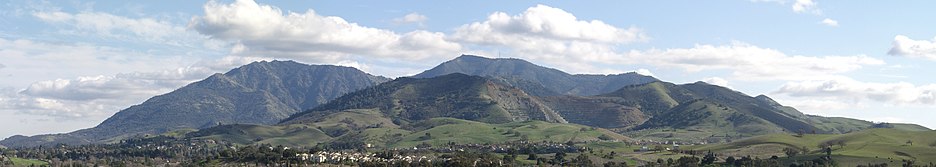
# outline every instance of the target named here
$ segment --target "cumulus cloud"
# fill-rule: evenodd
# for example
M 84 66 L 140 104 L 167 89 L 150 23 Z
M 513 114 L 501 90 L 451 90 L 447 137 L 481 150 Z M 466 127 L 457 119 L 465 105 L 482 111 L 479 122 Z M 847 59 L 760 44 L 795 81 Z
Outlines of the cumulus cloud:
M 708 77 L 710 78 L 705 78 L 701 81 L 703 82 L 714 85 L 722 86 L 723 87 L 730 88 L 728 80 L 718 77 Z
M 917 104 L 932 105 L 936 104 L 936 84 L 922 85 L 916 85 L 904 82 L 887 83 L 862 82 L 846 77 L 837 77 L 830 79 L 789 82 L 773 93 L 787 95 L 795 97 L 810 97 L 833 98 L 840 101 L 863 101 L 868 100 L 896 104 Z
M 794 4 L 792 6 L 793 11 L 797 13 L 806 13 L 821 14 L 821 10 L 818 7 L 818 3 L 814 0 L 795 0 Z
M 427 20 L 428 20 L 428 17 L 424 15 L 417 13 L 413 12 L 415 13 L 410 13 L 402 17 L 393 19 L 393 22 L 397 24 L 404 24 L 417 23 L 421 25 Z
M 641 75 L 648 76 L 655 76 L 650 70 L 646 69 L 640 69 L 633 71 L 634 72 Z
M 837 27 L 839 25 L 838 21 L 828 18 L 821 20 L 820 22 L 821 24 L 833 27 Z
M 411 60 L 420 60 L 442 55 L 454 55 L 463 48 L 460 44 L 448 41 L 443 33 L 424 31 L 414 31 L 401 34 L 388 30 L 368 27 L 347 21 L 340 17 L 319 15 L 311 9 L 303 13 L 285 12 L 274 6 L 259 4 L 251 0 L 238 0 L 230 4 L 224 4 L 214 1 L 208 2 L 204 7 L 205 15 L 193 17 L 188 26 L 202 34 L 210 36 L 211 38 L 238 42 L 242 52 L 240 55 L 257 56 L 266 56 L 295 59 L 316 63 L 333 63 L 347 60 L 351 56 L 365 56 L 373 58 L 391 58 Z
M 802 112 L 809 114 L 819 114 L 827 116 L 830 116 L 831 111 L 853 109 L 865 108 L 864 104 L 851 100 L 838 99 L 838 97 L 820 97 L 798 98 L 793 98 L 788 97 L 784 98 L 773 98 L 780 103 L 787 106 L 791 106 Z
M 607 24 L 599 20 L 581 20 L 572 14 L 561 9 L 543 5 L 537 5 L 526 9 L 522 14 L 512 15 L 501 12 L 496 12 L 489 15 L 487 20 L 463 25 L 456 29 L 451 39 L 466 43 L 508 48 L 514 52 L 510 56 L 522 57 L 528 59 L 546 62 L 562 62 L 556 65 L 577 71 L 581 71 L 592 63 L 618 56 L 615 52 L 614 46 L 621 44 L 644 41 L 650 39 L 639 29 L 634 27 L 622 28 Z
M 634 50 L 627 53 L 624 59 L 616 60 L 620 62 L 634 61 L 657 65 L 680 68 L 692 72 L 696 71 L 725 69 L 733 71 L 732 75 L 738 78 L 753 80 L 797 80 L 820 79 L 859 69 L 867 65 L 879 65 L 886 64 L 881 60 L 864 55 L 850 56 L 825 56 L 821 57 L 813 56 L 789 55 L 773 49 L 765 48 L 739 42 L 735 42 L 729 45 L 697 45 L 692 48 L 656 49 L 641 51 Z
M 820 9 L 816 0 L 750 0 L 751 2 L 760 3 L 758 2 L 774 3 L 782 5 L 788 5 L 792 1 L 791 9 L 796 13 L 806 13 L 818 15 L 822 15 L 822 10 Z
M 540 39 L 565 40 L 595 42 L 612 43 L 626 43 L 647 40 L 646 35 L 639 29 L 633 27 L 629 28 L 619 28 L 605 23 L 599 20 L 590 20 L 592 21 L 579 20 L 576 16 L 561 9 L 543 5 L 538 5 L 527 9 L 524 13 L 512 16 L 502 12 L 496 12 L 488 16 L 487 20 L 483 22 L 477 22 L 461 26 L 456 29 L 455 38 L 470 42 L 479 43 L 507 44 L 513 41 L 527 39 Z M 516 37 L 521 37 L 521 39 L 511 39 Z
M 915 58 L 924 58 L 936 61 L 936 37 L 931 40 L 915 40 L 903 35 L 897 35 L 894 39 L 894 41 L 890 50 L 888 53 L 889 55 L 898 56 L 910 57 Z

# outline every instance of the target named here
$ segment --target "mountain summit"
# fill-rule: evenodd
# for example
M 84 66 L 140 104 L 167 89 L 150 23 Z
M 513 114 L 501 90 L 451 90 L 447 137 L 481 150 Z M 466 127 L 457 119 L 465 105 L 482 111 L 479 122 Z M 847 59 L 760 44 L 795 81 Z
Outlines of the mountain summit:
M 611 75 L 570 74 L 556 69 L 540 66 L 521 59 L 505 58 L 498 58 L 494 59 L 471 55 L 463 55 L 459 57 L 441 64 L 414 76 L 416 78 L 430 78 L 454 73 L 458 73 L 496 78 L 504 80 L 514 86 L 536 96 L 569 95 L 589 96 L 612 92 L 624 86 L 640 84 L 659 81 L 655 78 L 634 73 L 627 73 Z
M 95 127 L 65 134 L 32 136 L 34 137 L 16 136 L 0 141 L 0 144 L 8 146 L 27 146 L 46 145 L 58 143 L 75 144 L 106 142 L 143 134 L 157 134 L 182 129 L 198 129 L 210 127 L 220 124 L 273 124 L 297 112 L 315 107 L 344 94 L 372 86 L 390 80 L 384 77 L 374 76 L 354 68 L 328 65 L 308 65 L 290 61 L 262 61 L 248 64 L 221 74 L 215 74 L 203 80 L 192 83 L 169 93 L 153 97 L 140 104 L 122 110 Z

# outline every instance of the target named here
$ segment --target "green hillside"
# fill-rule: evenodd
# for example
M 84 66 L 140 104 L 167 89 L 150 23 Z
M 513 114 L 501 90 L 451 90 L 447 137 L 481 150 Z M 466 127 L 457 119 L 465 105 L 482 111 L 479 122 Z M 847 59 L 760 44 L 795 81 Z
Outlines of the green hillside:
M 390 143 L 390 147 L 409 147 L 417 145 L 421 143 L 427 143 L 433 145 L 442 145 L 452 141 L 460 144 L 469 143 L 501 143 L 509 141 L 519 141 L 523 140 L 532 141 L 540 141 L 563 142 L 573 141 L 577 142 L 581 141 L 612 140 L 630 140 L 626 137 L 612 132 L 605 129 L 593 128 L 587 126 L 571 124 L 551 123 L 540 121 L 533 121 L 515 122 L 503 124 L 493 124 L 449 118 L 435 118 L 420 124 L 432 127 L 427 129 L 414 132 L 404 135 L 400 141 L 394 143 Z
M 425 79 L 409 78 L 401 78 L 366 89 L 348 94 L 320 106 L 292 116 L 282 122 L 284 124 L 299 123 L 311 119 L 317 119 L 324 115 L 341 111 L 355 109 L 377 109 L 387 117 L 402 123 L 409 122 L 416 122 L 437 117 L 449 117 L 493 123 L 503 123 L 515 121 L 534 120 L 540 120 L 552 122 L 566 122 L 559 115 L 550 109 L 537 99 L 523 91 L 487 78 L 456 73 L 438 77 Z
M 240 144 L 266 144 L 290 146 L 313 146 L 319 143 L 331 141 L 332 138 L 317 128 L 312 126 L 295 124 L 295 125 L 276 126 L 262 125 L 251 125 L 241 124 L 239 125 L 227 125 L 206 129 L 189 134 L 190 137 L 196 139 L 211 139 L 221 141 L 225 141 Z
M 501 143 L 511 141 L 550 141 L 554 142 L 610 140 L 630 140 L 629 138 L 605 129 L 588 127 L 583 125 L 529 121 L 494 124 L 444 117 L 434 118 L 409 124 L 407 128 L 392 125 L 386 126 L 374 126 L 358 128 L 351 128 L 337 136 L 327 132 L 329 127 L 340 126 L 347 126 L 347 121 L 335 123 L 334 119 L 358 121 L 355 118 L 345 119 L 341 116 L 328 116 L 332 119 L 324 119 L 319 122 L 308 124 L 290 124 L 277 126 L 255 125 L 224 125 L 189 134 L 189 138 L 200 139 L 211 139 L 231 142 L 239 144 L 248 144 L 267 143 L 275 145 L 296 146 L 314 146 L 319 143 L 346 143 L 369 144 L 378 147 L 409 148 L 423 143 L 438 146 L 453 142 L 460 144 L 479 143 Z M 346 116 L 355 114 L 335 114 Z
M 783 133 L 783 129 L 765 120 L 746 113 L 740 112 L 728 106 L 702 99 L 685 102 L 649 120 L 640 126 L 650 128 L 624 133 L 631 136 L 646 139 L 652 139 L 668 141 L 696 141 L 719 142 L 741 137 L 767 134 L 774 133 Z
M 860 164 L 888 162 L 894 161 L 899 162 L 903 159 L 914 160 L 920 163 L 936 162 L 936 131 L 907 131 L 899 129 L 885 128 L 874 128 L 845 134 L 806 134 L 801 137 L 788 134 L 774 134 L 759 136 L 724 144 L 707 145 L 693 148 L 695 150 L 710 150 L 726 156 L 752 155 L 763 157 L 768 157 L 774 155 L 785 157 L 782 148 L 793 148 L 799 150 L 806 147 L 811 155 L 822 155 L 819 145 L 831 145 L 833 159 L 839 158 L 850 160 L 839 162 L 851 167 Z M 810 158 L 810 154 L 803 157 Z

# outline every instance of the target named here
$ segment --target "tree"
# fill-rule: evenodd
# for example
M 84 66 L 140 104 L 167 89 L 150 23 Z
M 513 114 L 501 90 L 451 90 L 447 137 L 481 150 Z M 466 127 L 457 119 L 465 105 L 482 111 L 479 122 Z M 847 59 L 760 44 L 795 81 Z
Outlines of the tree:
M 905 143 L 908 145 L 912 146 L 912 144 L 913 144 L 911 140 L 909 140 Z
M 565 160 L 564 158 L 566 154 L 564 152 L 560 151 L 561 152 L 556 152 L 553 158 L 552 163 L 555 164 L 561 164 L 565 162 Z
M 502 161 L 505 161 L 503 162 L 510 164 L 508 163 L 513 163 L 514 159 L 515 161 L 514 157 L 507 154 L 506 154 L 502 157 Z
M 628 167 L 627 163 L 625 162 L 621 162 L 619 163 L 617 162 L 610 161 L 603 164 L 604 167 Z
M 838 140 L 837 142 L 836 140 L 836 145 L 840 146 L 840 148 L 844 148 L 842 147 L 846 146 L 846 142 L 843 140 Z
M 662 152 L 664 148 L 664 147 L 660 145 L 656 145 L 655 147 L 654 145 L 654 150 L 658 152 Z
M 715 154 L 710 151 L 708 151 L 708 152 L 703 158 L 701 162 L 702 167 L 703 166 L 711 164 L 713 164 L 717 159 L 715 155 Z
M 697 157 L 689 157 L 685 156 L 680 158 L 677 160 L 676 166 L 685 167 L 698 167 L 699 165 L 700 159 Z
M 536 160 L 537 158 L 537 154 L 534 152 L 530 152 L 528 155 L 527 161 L 528 160 Z
M 786 155 L 791 158 L 797 155 L 800 151 L 789 147 L 785 147 L 783 150 Z
M 584 153 L 580 153 L 577 157 L 572 160 L 572 163 L 576 166 L 584 167 L 585 166 L 593 166 L 592 162 L 588 156 L 588 155 Z

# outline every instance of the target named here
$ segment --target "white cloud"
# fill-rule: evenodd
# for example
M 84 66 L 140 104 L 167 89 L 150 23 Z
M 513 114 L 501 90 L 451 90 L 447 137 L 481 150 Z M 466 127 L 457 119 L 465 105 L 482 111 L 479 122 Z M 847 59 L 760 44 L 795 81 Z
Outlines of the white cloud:
M 99 119 L 110 115 L 133 104 L 137 104 L 153 96 L 169 92 L 189 83 L 202 79 L 214 73 L 226 71 L 234 67 L 258 60 L 270 60 L 265 58 L 226 57 L 219 60 L 201 61 L 190 66 L 167 70 L 144 72 L 121 73 L 114 75 L 103 75 L 43 81 L 33 83 L 21 91 L 14 91 L 8 90 L 0 95 L 0 110 L 7 110 L 25 114 L 48 116 L 63 119 Z
M 909 57 L 916 58 L 924 58 L 936 61 L 936 37 L 930 41 L 924 40 L 915 40 L 903 35 L 897 35 L 894 39 L 892 47 L 888 53 L 889 55 Z
M 349 22 L 339 17 L 319 15 L 312 10 L 301 13 L 289 12 L 285 13 L 277 7 L 259 4 L 251 0 L 238 0 L 230 4 L 222 4 L 215 1 L 208 2 L 204 7 L 205 15 L 192 18 L 189 26 L 201 33 L 213 38 L 238 42 L 244 53 L 238 55 L 257 56 L 267 56 L 302 60 L 314 63 L 334 63 L 348 60 L 352 56 L 367 56 L 373 58 L 393 58 L 411 60 L 420 60 L 442 56 L 456 55 L 462 48 L 460 44 L 445 40 L 445 34 L 436 32 L 421 31 L 414 31 L 402 34 L 398 34 L 392 31 L 362 26 L 356 23 Z
M 427 20 L 428 20 L 428 17 L 424 15 L 417 13 L 413 12 L 415 13 L 410 13 L 402 17 L 393 19 L 393 22 L 397 24 L 404 24 L 417 23 L 421 25 Z
M 640 69 L 633 71 L 634 72 L 641 75 L 648 76 L 655 76 L 650 70 L 646 69 Z
M 821 24 L 833 27 L 835 27 L 839 26 L 839 25 L 838 21 L 828 18 L 824 19 L 820 22 Z
M 820 79 L 859 69 L 866 65 L 881 65 L 885 63 L 881 60 L 863 55 L 853 56 L 826 56 L 820 57 L 812 56 L 788 55 L 776 50 L 760 47 L 738 42 L 728 45 L 717 46 L 711 45 L 697 45 L 692 48 L 680 48 L 660 50 L 654 49 L 643 51 L 634 50 L 624 54 L 626 58 L 611 61 L 616 62 L 648 63 L 656 65 L 681 68 L 691 72 L 706 70 L 714 70 L 725 69 L 733 71 L 733 77 L 751 80 L 797 80 Z
M 770 3 L 774 3 L 782 5 L 786 5 L 790 3 L 792 1 L 791 9 L 796 13 L 808 13 L 818 15 L 822 15 L 822 10 L 818 7 L 818 3 L 814 0 L 749 0 L 752 2 L 758 3 L 763 2 Z
M 732 88 L 729 85 L 729 81 L 725 79 L 718 77 L 711 77 L 707 78 L 701 79 L 703 80 L 701 81 L 709 84 L 716 85 L 728 88 Z
M 787 95 L 795 97 L 825 97 L 834 98 L 841 101 L 863 101 L 868 100 L 896 104 L 913 104 L 936 105 L 936 84 L 924 85 L 919 86 L 904 82 L 890 83 L 878 83 L 857 81 L 846 77 L 836 77 L 831 79 L 790 82 L 785 84 L 778 90 L 773 93 Z
M 0 69 L 2 69 L 6 67 L 4 64 L 0 64 Z
M 647 40 L 646 35 L 639 29 L 633 27 L 625 29 L 616 27 L 605 23 L 599 20 L 592 20 L 590 21 L 580 20 L 572 14 L 560 9 L 542 5 L 539 5 L 529 8 L 522 14 L 511 16 L 502 12 L 496 12 L 490 15 L 486 21 L 473 23 L 462 26 L 456 29 L 455 38 L 468 42 L 492 44 L 509 44 L 516 41 L 539 39 L 562 40 L 589 42 L 615 43 L 627 43 Z
M 156 56 L 141 52 L 119 48 L 115 48 L 85 43 L 66 43 L 48 42 L 20 39 L 11 40 L 0 38 L 0 55 L 3 55 L 3 62 L 17 65 L 5 68 L 4 72 L 11 74 L 13 78 L 0 83 L 0 87 L 12 86 L 17 87 L 24 87 L 35 81 L 44 80 L 52 80 L 56 78 L 72 78 L 76 76 L 94 76 L 103 74 L 110 75 L 127 71 L 150 71 L 161 70 L 193 62 L 192 58 L 180 56 Z
M 826 115 L 830 114 L 830 111 L 850 109 L 860 108 L 864 107 L 858 103 L 853 101 L 844 101 L 841 99 L 837 99 L 834 97 L 811 97 L 807 98 L 795 98 L 791 99 L 783 98 L 777 98 L 776 100 L 782 104 L 787 106 L 791 106 L 802 112 L 809 114 L 815 114 Z
M 530 60 L 552 64 L 577 73 L 589 73 L 600 71 L 593 67 L 592 63 L 606 63 L 605 60 L 620 56 L 615 51 L 615 46 L 634 42 L 645 41 L 649 39 L 640 29 L 634 27 L 626 28 L 621 28 L 610 25 L 598 20 L 581 20 L 564 10 L 543 5 L 539 5 L 529 8 L 521 14 L 511 15 L 501 12 L 496 12 L 489 15 L 487 20 L 463 25 L 456 29 L 451 38 L 457 41 L 472 44 L 497 47 L 506 47 L 510 57 L 519 57 Z
M 818 3 L 814 0 L 795 0 L 795 2 L 792 6 L 793 11 L 797 13 L 806 13 L 821 14 L 821 10 L 818 7 Z
M 132 18 L 100 12 L 88 11 L 77 13 L 69 13 L 58 11 L 38 11 L 31 14 L 42 21 L 58 25 L 69 26 L 60 30 L 60 34 L 87 35 L 97 38 L 106 38 L 117 39 L 132 42 L 146 41 L 152 45 L 164 45 L 194 48 L 200 48 L 208 47 L 211 49 L 220 49 L 220 44 L 216 41 L 212 41 L 201 35 L 196 32 L 190 31 L 184 26 L 176 25 L 168 21 L 151 18 Z

